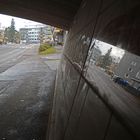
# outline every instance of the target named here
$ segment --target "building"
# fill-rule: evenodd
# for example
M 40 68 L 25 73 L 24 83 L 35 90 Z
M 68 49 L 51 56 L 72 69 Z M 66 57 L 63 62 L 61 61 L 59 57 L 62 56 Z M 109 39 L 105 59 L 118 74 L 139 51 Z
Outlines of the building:
M 115 74 L 121 77 L 126 80 L 132 85 L 137 88 L 140 87 L 140 57 L 136 55 L 132 54 L 128 52 L 126 52 L 118 65 L 115 71 Z
M 48 25 L 40 24 L 39 25 L 31 26 L 26 26 L 25 28 L 21 28 L 20 30 L 21 40 L 22 43 L 40 43 L 40 40 L 42 37 L 43 41 L 52 40 L 52 34 L 51 29 L 52 27 Z

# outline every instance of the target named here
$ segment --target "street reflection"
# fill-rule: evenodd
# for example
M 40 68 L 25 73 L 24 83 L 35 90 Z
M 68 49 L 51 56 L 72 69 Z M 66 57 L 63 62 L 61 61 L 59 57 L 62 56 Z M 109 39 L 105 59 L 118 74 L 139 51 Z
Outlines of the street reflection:
M 100 92 L 104 94 L 107 93 L 107 94 L 118 93 L 118 92 L 122 94 L 128 92 L 134 95 L 140 95 L 140 57 L 130 53 L 118 47 L 116 47 L 110 44 L 97 40 L 93 40 L 90 47 L 88 56 L 87 61 L 85 67 L 85 71 L 86 77 L 94 87 L 97 87 Z

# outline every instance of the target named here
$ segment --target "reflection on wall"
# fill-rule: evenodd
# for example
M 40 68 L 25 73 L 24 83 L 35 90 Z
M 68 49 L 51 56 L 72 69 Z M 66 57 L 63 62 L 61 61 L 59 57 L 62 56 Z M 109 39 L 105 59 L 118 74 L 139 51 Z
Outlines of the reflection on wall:
M 109 44 L 98 40 L 93 40 L 93 44 L 92 42 L 91 45 L 89 52 L 88 65 L 91 64 L 93 64 L 101 68 L 102 69 L 103 69 L 110 75 L 114 74 L 115 69 L 119 63 L 123 56 L 125 52 L 124 50 Z
M 63 58 L 64 63 L 61 63 L 60 67 L 65 67 L 62 73 L 64 73 L 62 77 L 60 76 L 57 78 L 57 82 L 65 87 L 57 86 L 57 90 L 56 95 L 60 98 L 56 102 L 54 111 L 60 112 L 51 118 L 55 118 L 54 123 L 54 127 L 56 131 L 56 134 L 52 133 L 52 140 L 62 140 L 99 140 L 103 139 L 108 140 L 137 140 L 134 138 L 140 139 L 140 98 L 139 87 L 140 71 L 138 71 L 140 62 L 133 59 L 133 55 L 129 55 L 128 51 L 135 54 L 140 55 L 139 47 L 140 45 L 140 0 L 125 0 L 127 1 L 120 0 L 83 0 L 80 8 L 76 15 L 69 31 L 65 47 Z M 59 69 L 58 76 L 61 75 L 61 69 Z M 82 88 L 86 83 L 87 88 Z M 138 56 L 136 60 L 140 60 Z M 72 81 L 77 77 L 77 80 Z M 126 59 L 132 60 L 130 62 Z M 68 106 L 71 110 L 66 108 Z
M 115 74 L 118 75 L 129 82 L 130 85 L 137 89 L 140 88 L 140 57 L 135 55 L 128 52 L 126 52 L 119 64 L 116 70 L 115 69 Z
M 137 79 L 140 68 L 140 57 L 136 57 L 136 56 L 129 53 L 122 49 L 109 44 L 102 41 L 96 40 L 94 39 L 91 44 L 89 51 L 88 57 L 85 68 L 86 74 L 87 79 L 90 81 L 93 86 L 98 88 L 99 92 L 102 94 L 114 94 L 118 92 L 122 92 L 120 93 L 126 92 L 124 93 L 129 92 L 136 95 L 140 94 L 139 88 L 140 90 L 140 80 L 138 77 Z

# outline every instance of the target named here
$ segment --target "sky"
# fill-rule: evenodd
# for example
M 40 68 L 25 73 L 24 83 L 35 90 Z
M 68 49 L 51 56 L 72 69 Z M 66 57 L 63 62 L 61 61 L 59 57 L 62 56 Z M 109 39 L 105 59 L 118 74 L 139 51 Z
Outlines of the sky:
M 102 55 L 106 54 L 109 49 L 112 48 L 111 55 L 117 57 L 122 58 L 125 52 L 126 51 L 122 49 L 112 45 L 98 40 L 98 46 L 102 53 Z
M 15 22 L 16 31 L 17 29 L 18 31 L 20 27 L 21 28 L 25 27 L 25 25 L 35 25 L 40 24 L 40 23 L 29 20 L 24 19 L 16 17 L 6 15 L 0 14 L 0 21 L 1 27 L 9 27 L 11 23 L 11 19 L 13 18 Z

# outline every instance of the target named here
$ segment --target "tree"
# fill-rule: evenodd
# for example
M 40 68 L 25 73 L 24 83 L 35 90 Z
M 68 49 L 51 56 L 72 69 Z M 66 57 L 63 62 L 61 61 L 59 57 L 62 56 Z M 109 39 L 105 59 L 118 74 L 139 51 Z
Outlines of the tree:
M 112 49 L 111 47 L 107 52 L 102 58 L 101 67 L 106 68 L 106 66 L 110 66 L 112 62 L 112 57 L 110 56 Z
M 17 31 L 16 30 L 14 39 L 15 43 L 18 43 L 19 45 L 21 37 L 19 32 Z
M 5 31 L 5 38 L 6 36 L 8 38 L 8 42 L 10 42 L 14 43 L 15 41 L 15 36 L 16 32 L 15 27 L 15 22 L 13 18 L 12 18 L 10 27 L 6 28 Z
M 0 44 L 3 44 L 4 40 L 4 34 L 3 30 L 0 30 Z
M 10 33 L 10 27 L 7 27 L 4 32 L 4 37 L 7 38 L 8 43 L 9 41 L 10 35 L 9 31 Z
M 16 33 L 15 28 L 15 22 L 13 18 L 12 17 L 11 23 L 9 35 L 10 35 L 9 38 L 10 36 L 9 41 L 13 43 L 14 41 L 15 43 L 15 31 Z

